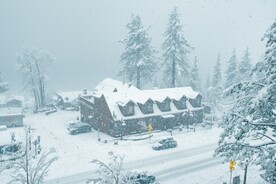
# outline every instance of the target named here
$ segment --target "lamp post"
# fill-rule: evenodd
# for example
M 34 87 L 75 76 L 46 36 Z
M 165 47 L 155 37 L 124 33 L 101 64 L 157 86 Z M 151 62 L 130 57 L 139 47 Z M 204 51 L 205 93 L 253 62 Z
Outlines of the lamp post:
M 121 142 L 123 139 L 123 129 L 125 129 L 126 123 L 123 121 L 121 125 Z
M 98 121 L 97 125 L 98 124 L 97 130 L 98 134 L 98 141 L 101 141 L 100 136 L 99 126 L 100 128 L 99 123 Z

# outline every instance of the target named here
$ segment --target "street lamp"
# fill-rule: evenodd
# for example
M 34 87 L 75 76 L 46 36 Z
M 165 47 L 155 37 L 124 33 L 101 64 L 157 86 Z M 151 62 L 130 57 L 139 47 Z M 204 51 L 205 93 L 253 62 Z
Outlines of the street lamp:
M 100 129 L 99 122 L 97 122 L 98 128 L 97 126 L 98 137 L 98 141 L 101 141 L 100 136 L 100 134 L 99 127 Z
M 126 123 L 123 121 L 121 125 L 121 142 L 123 139 L 123 129 L 125 129 Z

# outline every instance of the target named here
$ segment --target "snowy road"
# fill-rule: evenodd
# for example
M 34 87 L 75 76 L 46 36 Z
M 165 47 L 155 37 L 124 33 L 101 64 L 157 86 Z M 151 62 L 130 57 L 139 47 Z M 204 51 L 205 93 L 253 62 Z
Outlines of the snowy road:
M 212 154 L 215 148 L 216 148 L 216 144 L 210 144 L 212 145 L 207 145 L 191 149 L 186 149 L 171 153 L 168 149 L 159 152 L 164 154 L 155 158 L 149 158 L 127 163 L 125 165 L 126 170 L 148 170 L 152 172 L 162 184 L 165 183 L 170 183 L 173 179 L 183 175 L 201 170 L 210 168 L 210 167 L 218 165 L 223 162 L 221 158 L 212 158 Z M 47 181 L 46 184 L 76 184 L 85 183 L 88 178 L 92 176 L 95 171 L 91 170 L 91 171 L 81 173 L 70 176 L 67 176 Z M 165 155 L 164 152 L 168 152 Z

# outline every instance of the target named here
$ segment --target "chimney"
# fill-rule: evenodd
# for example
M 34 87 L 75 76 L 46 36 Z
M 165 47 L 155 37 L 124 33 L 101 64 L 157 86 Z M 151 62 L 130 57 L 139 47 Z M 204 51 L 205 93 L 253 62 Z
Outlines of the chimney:
M 87 89 L 85 87 L 83 90 L 83 94 L 86 95 L 87 95 Z

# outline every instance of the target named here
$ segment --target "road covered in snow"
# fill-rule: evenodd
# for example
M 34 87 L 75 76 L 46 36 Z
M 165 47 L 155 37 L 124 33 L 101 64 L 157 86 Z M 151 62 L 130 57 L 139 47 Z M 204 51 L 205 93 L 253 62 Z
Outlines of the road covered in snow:
M 158 181 L 165 183 L 165 181 L 170 181 L 178 176 L 188 173 L 193 172 L 210 167 L 223 163 L 221 158 L 214 158 L 210 157 L 205 159 L 206 155 L 211 155 L 216 145 L 212 144 L 208 145 L 191 149 L 187 149 L 181 150 L 172 154 L 168 154 L 158 157 L 139 160 L 127 163 L 125 163 L 125 169 L 130 170 L 147 170 L 151 173 L 157 177 Z M 69 184 L 74 183 L 85 183 L 89 177 L 93 177 L 96 170 L 92 170 L 94 171 L 89 171 L 70 176 L 63 177 L 47 181 L 46 184 L 65 183 Z
M 112 151 L 116 154 L 124 156 L 125 169 L 129 170 L 148 171 L 157 177 L 157 181 L 161 183 L 173 183 L 185 181 L 188 183 L 202 183 L 227 181 L 229 175 L 228 164 L 222 164 L 222 158 L 213 158 L 213 154 L 216 147 L 218 138 L 221 132 L 220 128 L 213 127 L 212 129 L 207 129 L 200 127 L 196 128 L 195 132 L 192 130 L 184 129 L 181 131 L 175 129 L 172 133 L 172 137 L 177 141 L 178 145 L 176 148 L 166 150 L 154 151 L 151 146 L 160 140 L 171 136 L 170 132 L 154 132 L 150 140 L 149 139 L 138 141 L 128 141 L 114 140 L 114 138 L 94 130 L 90 133 L 75 135 L 70 135 L 67 130 L 67 125 L 71 122 L 75 121 L 79 115 L 79 112 L 74 112 L 58 111 L 58 112 L 47 116 L 43 114 L 27 114 L 24 122 L 33 128 L 32 132 L 33 136 L 41 136 L 42 151 L 55 150 L 59 159 L 51 166 L 49 174 L 46 179 L 48 184 L 62 183 L 67 184 L 72 184 L 85 183 L 87 179 L 93 177 L 95 172 L 98 168 L 98 166 L 90 162 L 94 159 L 98 159 L 104 162 L 108 162 L 108 152 Z M 12 170 L 9 169 L 2 173 L 4 180 L 8 180 Z M 20 127 L 13 129 L 9 129 L 9 131 L 20 132 Z M 256 177 L 251 184 L 258 183 Z M 114 145 L 114 141 L 118 141 L 118 145 Z M 242 173 L 242 170 L 237 170 L 237 173 Z M 98 140 L 98 135 L 101 139 L 100 143 Z

